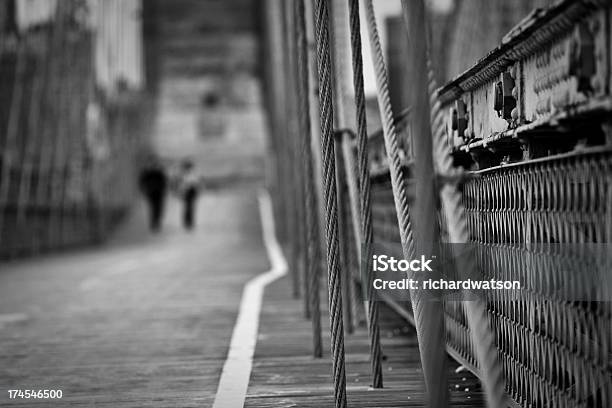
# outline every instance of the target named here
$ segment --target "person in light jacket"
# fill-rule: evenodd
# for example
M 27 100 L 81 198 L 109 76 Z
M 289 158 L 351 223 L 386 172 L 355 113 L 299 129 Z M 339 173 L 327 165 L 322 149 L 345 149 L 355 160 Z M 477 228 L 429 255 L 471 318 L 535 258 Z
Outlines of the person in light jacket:
M 191 230 L 195 227 L 196 219 L 196 207 L 200 184 L 200 179 L 195 169 L 193 162 L 189 160 L 185 160 L 181 165 L 181 173 L 179 177 L 179 193 L 183 202 L 183 225 L 187 230 Z

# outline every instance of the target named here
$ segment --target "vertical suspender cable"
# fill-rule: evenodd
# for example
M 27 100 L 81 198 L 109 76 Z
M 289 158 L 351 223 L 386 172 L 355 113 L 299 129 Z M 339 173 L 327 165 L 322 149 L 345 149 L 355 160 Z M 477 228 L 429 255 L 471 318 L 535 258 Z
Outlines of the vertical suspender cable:
M 304 144 L 305 132 L 310 130 L 310 126 L 305 127 L 305 118 L 304 103 L 302 99 L 308 96 L 302 92 L 301 70 L 308 67 L 301 67 L 300 64 L 306 61 L 300 53 L 299 48 L 300 44 L 299 9 L 298 0 L 290 0 L 287 6 L 287 11 L 290 15 L 291 21 L 290 41 L 291 45 L 290 50 L 293 63 L 291 73 L 290 86 L 286 89 L 296 92 L 290 96 L 293 108 L 294 132 L 292 136 L 295 158 L 293 162 L 294 172 L 294 187 L 296 199 L 297 224 L 296 237 L 298 252 L 296 260 L 302 285 L 303 297 L 303 312 L 306 319 L 311 319 L 311 311 L 308 274 L 307 223 L 307 208 L 306 191 L 307 175 L 304 158 Z
M 73 101 L 70 107 L 70 116 L 73 128 L 68 136 L 68 147 L 69 157 L 66 164 L 69 176 L 65 187 L 66 191 L 65 212 L 69 214 L 68 221 L 64 224 L 65 234 L 70 240 L 84 240 L 89 238 L 82 229 L 84 224 L 80 218 L 80 205 L 82 201 L 82 195 L 80 187 L 85 170 L 83 164 L 82 151 L 80 141 L 85 129 L 85 110 L 89 101 L 83 96 L 88 94 L 88 72 L 86 68 L 92 59 L 91 48 L 91 33 L 86 31 L 84 39 L 79 40 L 78 57 L 75 62 L 75 93 Z M 78 231 L 78 236 L 73 236 L 72 231 Z
M 296 33 L 298 65 L 297 74 L 299 116 L 301 139 L 301 154 L 303 161 L 305 188 L 305 238 L 306 252 L 304 273 L 307 281 L 307 290 L 305 295 L 308 299 L 313 331 L 313 357 L 318 358 L 322 357 L 322 344 L 320 306 L 320 263 L 321 255 L 319 221 L 319 210 L 318 206 L 311 143 L 310 109 L 309 104 L 309 76 L 308 47 L 306 35 L 305 4 L 303 0 L 295 0 Z
M 287 200 L 287 173 L 285 169 L 286 164 L 285 137 L 284 121 L 285 113 L 285 93 L 283 87 L 284 69 L 283 50 L 284 28 L 282 7 L 283 0 L 269 0 L 269 29 L 271 64 L 270 80 L 272 115 L 271 121 L 276 165 L 276 178 L 277 198 L 276 202 L 279 212 L 278 230 L 281 241 L 285 246 L 288 233 L 289 207 Z
M 481 298 L 470 301 L 464 301 L 463 304 L 480 373 L 480 378 L 483 384 L 486 396 L 487 406 L 492 408 L 506 406 L 505 382 L 493 333 L 489 324 L 485 303 Z M 453 165 L 446 136 L 443 118 L 439 101 L 436 94 L 437 86 L 430 60 L 428 59 L 428 70 L 429 88 L 434 148 L 434 156 L 438 172 L 450 180 L 457 179 L 459 175 L 457 170 Z M 469 242 L 469 236 L 467 226 L 467 217 L 462 200 L 462 195 L 455 183 L 447 183 L 440 189 L 442 209 L 445 216 L 450 243 L 464 244 Z M 461 256 L 454 256 L 457 269 L 467 276 L 471 276 L 477 267 L 474 253 L 470 250 L 461 252 Z
M 22 122 L 22 116 L 23 100 L 25 91 L 24 87 L 27 59 L 27 43 L 25 38 L 19 38 L 15 66 L 15 76 L 9 109 L 9 113 L 4 146 L 2 146 L 0 169 L 0 237 L 4 243 L 10 241 L 1 235 L 8 230 L 4 227 L 8 211 L 12 180 L 14 172 L 13 166 L 18 162 L 15 157 L 18 153 L 17 143 Z
M 80 145 L 85 128 L 86 109 L 88 101 L 88 77 L 89 73 L 88 66 L 92 60 L 91 35 L 90 30 L 83 30 L 78 41 L 78 47 L 75 51 L 72 79 L 73 84 L 72 101 L 69 108 L 70 128 L 66 144 L 67 155 L 66 160 L 66 179 L 64 189 L 64 212 L 68 215 L 65 219 L 64 226 L 64 235 L 68 241 L 77 240 L 81 241 L 88 238 L 82 229 L 82 222 L 79 218 L 80 214 L 79 205 L 82 199 L 82 195 L 79 186 L 84 171 L 81 145 Z M 131 140 L 128 148 L 131 153 L 133 142 Z M 132 182 L 133 177 L 128 177 L 128 183 Z M 129 168 L 127 174 L 134 174 Z M 73 231 L 77 231 L 78 236 L 74 236 Z
M 348 208 L 346 175 L 341 147 L 348 132 L 346 130 L 349 126 L 350 120 L 348 116 L 348 88 L 345 83 L 348 77 L 347 68 L 348 36 L 347 37 L 348 18 L 344 0 L 331 0 L 330 5 L 330 26 L 331 48 L 333 75 L 334 115 L 335 113 L 334 124 L 336 129 L 335 138 L 336 146 L 335 150 L 338 190 L 339 228 L 340 250 L 340 259 L 343 285 L 342 289 L 343 297 L 343 308 L 345 332 L 349 334 L 354 332 L 352 309 L 353 299 L 351 295 L 350 285 L 352 281 L 350 277 L 351 273 L 350 262 L 352 248 L 348 238 L 351 225 L 350 208 Z
M 108 56 L 94 58 L 94 69 L 90 91 L 93 104 L 90 109 L 96 108 L 98 114 L 104 125 L 101 130 L 97 129 L 95 131 L 104 132 L 103 136 L 106 143 L 108 143 L 108 130 L 106 125 L 105 112 L 102 105 L 101 93 L 97 95 L 96 87 L 100 78 L 103 83 L 108 76 L 109 66 Z M 98 25 L 96 32 L 96 52 L 104 56 L 109 48 L 107 43 L 109 40 L 110 22 L 112 19 L 108 18 L 111 3 L 103 0 L 97 0 L 96 5 L 96 21 Z M 99 196 L 92 187 L 88 187 L 86 191 L 91 198 L 87 200 L 88 213 L 91 235 L 94 242 L 102 239 L 103 233 L 102 205 Z M 100 171 L 100 166 L 90 162 L 87 173 L 87 178 L 86 182 L 90 183 L 95 179 L 102 180 L 97 176 Z
M 75 80 L 74 75 L 76 41 L 66 41 L 61 57 L 62 63 L 61 90 L 57 100 L 57 108 L 59 112 L 55 129 L 54 146 L 50 173 L 51 179 L 50 183 L 51 189 L 49 197 L 52 208 L 46 221 L 47 225 L 48 241 L 56 247 L 61 247 L 65 242 L 66 237 L 63 231 L 63 227 L 66 215 L 64 209 L 66 184 L 67 184 L 66 173 L 67 154 L 66 156 L 67 137 L 72 131 L 69 111 L 71 106 L 75 102 L 73 94 L 75 90 L 74 85 Z M 61 23 L 67 25 L 70 18 L 75 13 L 75 6 L 73 2 L 67 1 L 65 13 L 61 17 Z M 66 27 L 66 30 L 72 31 L 72 28 Z M 70 31 L 67 35 L 74 35 Z
M 284 72 L 284 78 L 285 112 L 284 133 L 282 137 L 286 152 L 284 156 L 286 176 L 285 181 L 285 198 L 289 208 L 287 221 L 288 229 L 286 239 L 288 241 L 291 253 L 289 259 L 292 281 L 292 290 L 294 298 L 300 298 L 299 259 L 300 255 L 299 238 L 298 232 L 300 220 L 299 207 L 300 203 L 297 194 L 297 177 L 295 165 L 297 161 L 295 146 L 296 129 L 295 122 L 294 96 L 292 91 L 293 79 L 292 71 L 295 64 L 292 49 L 293 43 L 291 35 L 293 28 L 293 8 L 290 0 L 283 0 L 282 5 L 284 27 L 283 32 Z
M 42 48 L 36 58 L 34 72 L 30 103 L 28 114 L 28 128 L 24 161 L 24 169 L 21 175 L 18 196 L 18 207 L 17 222 L 22 225 L 25 225 L 26 217 L 26 207 L 29 206 L 32 198 L 31 189 L 32 176 L 34 172 L 37 158 L 39 154 L 40 139 L 39 135 L 43 128 L 44 117 L 43 107 L 44 97 L 46 90 L 49 55 L 49 50 L 51 47 L 51 35 L 47 35 Z M 28 247 L 32 247 L 32 242 L 28 242 Z
M 272 117 L 273 135 L 275 142 L 275 158 L 277 162 L 277 184 L 278 190 L 277 203 L 281 222 L 279 222 L 279 234 L 284 250 L 293 251 L 291 236 L 294 230 L 293 225 L 294 220 L 293 207 L 293 196 L 291 191 L 290 154 L 288 135 L 288 128 L 287 89 L 288 83 L 286 79 L 287 69 L 287 54 L 286 45 L 288 28 L 286 23 L 285 0 L 270 0 L 270 31 L 272 68 L 270 85 L 272 89 L 273 113 Z M 295 254 L 289 254 L 290 267 L 291 287 L 293 297 L 297 298 L 299 294 L 299 283 L 296 276 L 293 260 Z
M 262 9 L 264 12 L 264 31 L 263 35 L 264 39 L 263 56 L 263 60 L 269 60 L 270 64 L 264 64 L 265 85 L 263 94 L 268 114 L 266 118 L 267 119 L 269 138 L 268 146 L 269 152 L 269 166 L 266 170 L 269 187 L 273 199 L 274 211 L 277 220 L 280 220 L 276 224 L 276 233 L 278 237 L 283 238 L 282 230 L 284 218 L 280 180 L 282 173 L 280 165 L 280 149 L 278 140 L 277 109 L 279 101 L 276 94 L 276 83 L 274 79 L 277 67 L 277 54 L 275 45 L 275 41 L 279 40 L 276 35 L 276 6 L 277 4 L 275 0 L 266 0 L 265 5 Z
M 349 0 L 349 21 L 351 42 L 353 75 L 357 126 L 357 150 L 358 172 L 357 176 L 359 199 L 361 250 L 360 263 L 365 269 L 361 276 L 368 276 L 367 281 L 363 283 L 367 288 L 368 299 L 367 306 L 367 317 L 370 346 L 371 369 L 372 375 L 372 387 L 377 388 L 383 388 L 382 363 L 381 365 L 382 355 L 380 344 L 380 332 L 378 318 L 378 304 L 375 297 L 370 264 L 371 259 L 370 254 L 373 238 L 371 203 L 370 196 L 371 192 L 368 155 L 366 108 L 363 74 L 362 47 L 360 29 L 359 5 L 358 0 Z
M 100 22 L 100 0 L 96 4 L 97 10 L 95 14 L 96 18 L 94 24 L 89 43 L 90 51 L 89 57 L 86 62 L 86 81 L 82 90 L 83 94 L 83 98 L 82 102 L 84 106 L 83 133 L 86 134 L 90 131 L 90 125 L 88 116 L 89 110 L 93 108 L 94 96 L 94 91 L 96 83 L 96 75 L 97 69 L 96 65 L 97 39 L 102 29 Z M 86 235 L 89 241 L 94 242 L 97 238 L 94 226 L 95 220 L 95 216 L 93 213 L 93 202 L 89 199 L 90 193 L 89 187 L 93 172 L 92 165 L 87 163 L 88 152 L 86 144 L 82 141 L 78 144 L 82 157 L 82 169 L 81 179 L 78 187 L 82 192 L 82 201 L 75 205 L 80 205 L 78 221 L 86 225 Z
M 349 237 L 352 219 L 350 213 L 349 203 L 347 197 L 347 182 L 343 154 L 341 147 L 347 135 L 350 122 L 348 104 L 347 69 L 348 38 L 347 34 L 348 18 L 344 0 L 331 0 L 329 4 L 330 20 L 330 36 L 331 44 L 330 51 L 332 56 L 334 109 L 335 147 L 338 213 L 340 254 L 340 269 L 342 273 L 342 290 L 344 325 L 345 333 L 352 334 L 355 328 L 352 309 L 354 291 L 350 291 L 352 282 L 351 275 L 351 253 L 353 249 Z
M 399 142 L 394 123 L 389 94 L 387 73 L 372 0 L 365 0 L 369 36 L 374 56 L 379 106 L 383 123 L 383 131 L 386 149 L 390 164 L 391 181 L 397 213 L 404 257 L 411 259 L 415 254 L 414 242 L 410 218 L 410 212 L 406 187 L 402 176 Z M 419 348 L 424 375 L 428 399 L 428 407 L 447 407 L 448 393 L 446 378 L 443 314 L 441 304 L 427 299 L 424 292 L 414 289 L 411 293 L 412 305 L 419 343 Z M 436 223 L 437 219 L 421 220 L 421 227 L 426 223 Z M 434 181 L 426 178 L 416 183 L 423 183 Z M 422 245 L 429 242 L 421 242 Z
M 332 76 L 330 45 L 328 0 L 315 0 L 315 29 L 317 64 L 320 88 L 319 97 L 319 105 L 321 120 L 321 148 L 322 154 L 324 199 L 325 203 L 327 265 L 328 271 L 329 301 L 331 332 L 331 347 L 335 408 L 342 408 L 347 407 L 343 319 L 341 291 L 341 272 L 339 266 L 339 259 L 337 189 L 335 177 L 334 140 L 333 129 Z
M 348 193 L 352 220 L 353 234 L 354 235 L 352 244 L 355 250 L 356 259 L 361 260 L 361 222 L 359 204 L 358 190 L 356 157 L 352 143 L 352 140 L 347 137 L 342 145 L 346 177 L 346 181 L 348 185 Z M 361 318 L 362 312 L 360 305 L 363 297 L 359 281 L 361 277 L 357 269 L 357 277 L 359 280 L 355 279 L 355 275 L 351 275 L 350 288 L 353 299 L 351 305 L 352 309 L 353 324 L 356 326 L 361 326 L 365 324 L 365 320 Z M 368 308 L 363 301 L 364 310 Z
M 366 0 L 367 19 L 369 36 L 375 53 L 375 62 L 376 78 L 378 91 L 377 95 L 381 117 L 383 124 L 383 132 L 386 150 L 390 163 L 389 170 L 400 231 L 400 235 L 404 256 L 410 258 L 414 253 L 414 245 L 409 211 L 408 194 L 402 172 L 399 142 L 394 123 L 388 91 L 388 83 L 386 69 L 376 24 L 373 6 L 371 0 Z
M 342 289 L 343 313 L 345 333 L 350 334 L 354 333 L 352 310 L 353 297 L 350 288 L 352 281 L 350 270 L 350 264 L 354 251 L 353 245 L 349 238 L 352 219 L 350 214 L 347 177 L 342 149 L 343 140 L 349 132 L 346 130 L 337 130 L 334 135 L 337 189 L 338 220 L 339 228 L 340 264 L 340 269 L 342 273 Z M 342 105 L 342 100 L 338 99 L 338 106 Z M 334 81 L 336 85 L 340 81 Z
M 49 83 L 44 102 L 47 122 L 42 130 L 40 153 L 37 175 L 37 186 L 35 200 L 35 206 L 43 207 L 51 205 L 49 198 L 51 187 L 55 149 L 53 141 L 56 136 L 54 132 L 57 126 L 57 122 L 60 118 L 58 101 L 61 96 L 62 60 L 66 34 L 65 17 L 67 2 L 57 2 L 53 23 L 50 56 L 50 62 L 48 78 Z M 50 244 L 46 239 L 50 236 L 48 229 L 37 236 L 36 249 L 41 249 Z
M 433 164 L 432 143 L 428 91 L 427 84 L 425 12 L 424 0 L 402 1 L 404 20 L 408 35 L 407 51 L 409 62 L 412 66 L 410 82 L 412 87 L 408 93 L 408 104 L 411 108 L 411 126 L 414 157 L 413 175 L 415 183 L 414 220 L 414 227 L 417 255 L 434 256 L 439 250 L 440 241 L 437 208 L 437 194 L 435 190 L 436 182 Z M 446 377 L 445 328 L 443 302 L 430 300 L 427 292 L 421 289 L 419 293 L 421 298 L 413 308 L 417 327 L 421 326 L 417 332 L 422 354 L 427 356 L 427 362 L 423 366 L 428 392 L 429 402 L 432 407 L 444 406 L 448 405 L 448 393 Z M 427 273 L 429 278 L 436 279 L 441 275 L 439 270 Z

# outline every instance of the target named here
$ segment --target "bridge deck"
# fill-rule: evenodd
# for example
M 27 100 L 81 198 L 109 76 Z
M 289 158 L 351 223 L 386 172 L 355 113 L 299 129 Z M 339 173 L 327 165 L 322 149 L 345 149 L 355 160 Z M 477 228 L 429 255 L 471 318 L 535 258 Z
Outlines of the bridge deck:
M 111 244 L 98 249 L 74 252 L 3 264 L 0 273 L 0 406 L 49 406 L 49 400 L 8 400 L 8 389 L 62 389 L 64 398 L 51 406 L 110 406 L 114 407 L 155 406 L 211 407 L 226 357 L 243 287 L 250 278 L 267 270 L 270 266 L 262 243 L 255 189 L 244 189 L 205 195 L 200 199 L 200 227 L 192 233 L 183 232 L 178 225 L 179 216 L 176 204 L 170 206 L 166 229 L 158 236 L 143 234 L 145 219 L 139 212 Z M 245 407 L 332 407 L 331 371 L 329 354 L 328 317 L 323 311 L 325 357 L 318 360 L 310 358 L 311 346 L 310 323 L 301 317 L 301 302 L 290 298 L 289 278 L 283 278 L 266 288 L 252 373 Z M 368 348 L 365 328 L 346 338 L 348 393 L 351 407 L 424 406 L 415 330 L 386 310 L 382 329 L 384 350 L 389 358 L 384 362 L 385 390 L 368 390 Z M 449 366 L 454 406 L 482 406 L 478 382 L 467 372 L 455 373 L 456 363 Z
M 331 363 L 329 353 L 329 321 L 326 308 L 323 312 L 324 358 L 315 360 L 311 356 L 311 323 L 302 317 L 301 302 L 291 299 L 289 279 L 285 278 L 269 286 L 263 303 L 258 342 L 245 407 L 252 408 L 291 407 L 309 407 L 316 408 L 333 406 L 333 390 L 331 386 Z M 356 333 L 346 336 L 347 386 L 349 407 L 425 407 L 424 393 L 415 328 L 408 325 L 392 311 L 383 307 L 381 327 L 382 344 L 386 359 L 383 363 L 385 388 L 381 390 L 370 390 L 367 330 L 363 327 L 357 328 Z M 449 358 L 449 372 L 452 407 L 484 407 L 480 383 L 469 371 L 455 372 L 458 364 Z
M 200 199 L 198 228 L 192 233 L 181 231 L 177 205 L 170 205 L 165 229 L 157 237 L 146 233 L 144 214 L 138 214 L 110 245 L 97 249 L 62 254 L 0 265 L 0 407 L 10 406 L 207 407 L 211 405 L 228 348 L 243 286 L 252 277 L 266 270 L 268 263 L 261 239 L 256 189 L 205 195 Z M 58 401 L 8 399 L 8 389 L 63 389 L 63 399 Z

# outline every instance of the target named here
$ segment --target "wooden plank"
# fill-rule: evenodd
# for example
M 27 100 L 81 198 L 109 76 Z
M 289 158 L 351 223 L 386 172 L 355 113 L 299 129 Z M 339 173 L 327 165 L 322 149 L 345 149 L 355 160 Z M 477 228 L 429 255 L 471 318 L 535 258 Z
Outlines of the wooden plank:
M 244 283 L 269 267 L 261 240 L 255 188 L 246 188 L 238 191 L 222 191 L 200 197 L 198 228 L 188 234 L 180 229 L 180 206 L 170 201 L 165 228 L 158 236 L 147 236 L 145 214 L 135 211 L 135 226 L 127 225 L 128 232 L 104 248 L 0 265 L 0 406 L 86 406 L 131 407 L 137 406 L 168 407 L 205 407 L 211 405 L 225 358 Z M 63 389 L 64 397 L 60 401 L 8 400 L 7 389 Z
M 324 407 L 333 405 L 333 391 L 331 383 L 331 364 L 329 358 L 329 335 L 326 306 L 324 309 L 324 344 L 328 345 L 322 359 L 312 359 L 311 354 L 311 323 L 302 317 L 300 301 L 292 299 L 288 280 L 284 279 L 269 287 L 263 306 L 258 343 L 245 407 L 254 408 L 281 407 Z M 355 334 L 346 336 L 347 390 L 350 407 L 423 407 L 425 403 L 424 387 L 415 330 L 412 326 L 386 306 L 382 306 L 381 321 L 382 344 L 385 355 L 383 366 L 385 377 L 385 388 L 381 390 L 370 389 L 368 345 L 367 330 L 363 327 L 356 328 Z M 466 370 L 455 371 L 459 365 L 449 358 L 448 373 L 452 407 L 484 407 L 479 380 Z

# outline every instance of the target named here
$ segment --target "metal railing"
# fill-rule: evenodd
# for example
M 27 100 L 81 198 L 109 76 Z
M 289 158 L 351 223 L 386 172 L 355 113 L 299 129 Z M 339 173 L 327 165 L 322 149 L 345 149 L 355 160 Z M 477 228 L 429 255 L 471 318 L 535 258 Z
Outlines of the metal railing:
M 581 244 L 599 244 L 611 242 L 612 194 L 612 150 L 605 148 L 592 148 L 587 150 L 473 172 L 462 189 L 471 241 L 475 244 L 479 273 L 486 279 L 519 279 L 524 290 L 520 297 L 502 296 L 494 291 L 486 291 L 487 313 L 495 334 L 500 360 L 503 366 L 508 394 L 522 406 L 564 406 L 608 407 L 612 400 L 612 314 L 609 276 L 603 276 L 593 269 L 592 257 L 598 255 L 591 250 L 580 251 Z M 398 257 L 399 232 L 388 175 L 377 173 L 372 178 L 375 241 L 378 245 L 395 250 Z M 478 364 L 474 354 L 465 312 L 460 302 L 452 301 L 445 304 L 447 347 L 452 356 L 478 374 Z M 576 243 L 578 248 L 569 254 L 562 252 Z M 411 314 L 409 306 L 403 303 L 405 314 Z
M 136 0 L 124 3 L 114 2 L 113 13 L 98 13 L 96 22 L 88 20 L 93 12 L 87 8 L 96 2 L 65 0 L 48 7 L 44 1 L 27 3 L 18 11 L 7 6 L 10 2 L 2 2 L 3 21 L 21 21 L 3 28 L 0 34 L 0 82 L 2 90 L 0 98 L 0 257 L 5 258 L 37 253 L 43 251 L 95 242 L 102 239 L 126 210 L 135 194 L 135 176 L 136 155 L 143 146 L 144 118 L 150 114 L 151 104 L 144 103 L 143 93 L 118 79 L 131 64 L 130 58 L 140 61 L 137 50 L 127 50 L 116 28 L 131 35 L 129 45 L 143 41 L 127 20 L 133 18 L 121 8 L 134 9 Z M 112 59 L 98 56 L 101 47 L 107 52 L 122 51 Z M 110 81 L 112 89 L 102 88 Z M 126 51 L 134 54 L 126 59 Z M 104 7 L 110 2 L 102 1 Z
M 479 267 L 487 277 L 498 278 L 509 276 L 522 281 L 525 300 L 506 299 L 491 292 L 487 293 L 488 312 L 498 340 L 498 347 L 506 375 L 509 394 L 524 406 L 576 406 L 605 407 L 612 404 L 612 330 L 608 277 L 593 269 L 592 257 L 598 255 L 592 251 L 567 251 L 571 244 L 611 243 L 612 151 L 604 149 L 595 149 L 591 152 L 578 152 L 512 166 L 493 168 L 477 172 L 478 177 L 467 182 L 464 188 L 464 199 L 468 213 L 468 223 L 473 242 L 477 243 Z M 470 356 L 469 345 L 458 341 L 465 336 L 460 314 L 450 312 L 457 328 L 449 331 L 449 339 L 463 356 Z M 593 293 L 578 293 L 585 290 Z
M 533 151 L 512 165 L 502 157 L 492 168 L 479 163 L 482 170 L 464 171 L 453 166 L 439 104 L 432 92 L 431 97 L 434 168 L 439 174 L 431 178 L 441 208 L 430 219 L 418 221 L 439 226 L 441 245 L 459 242 L 470 250 L 469 262 L 455 260 L 454 269 L 468 266 L 483 279 L 519 280 L 521 293 L 486 291 L 475 301 L 444 299 L 444 338 L 447 352 L 482 379 L 489 406 L 554 407 L 589 407 L 606 408 L 612 405 L 612 323 L 610 269 L 596 269 L 600 261 L 609 266 L 607 246 L 612 240 L 612 150 L 602 137 L 586 137 L 590 142 L 598 140 L 598 147 L 578 143 L 571 149 Z M 373 242 L 398 257 L 406 256 L 412 228 L 398 212 L 413 212 L 417 182 L 415 161 L 420 159 L 410 111 L 390 123 L 384 94 L 388 92 L 382 58 L 376 60 L 384 130 L 367 138 Z M 330 210 L 330 200 L 340 197 L 330 216 L 340 218 L 340 233 L 327 238 L 339 240 L 345 270 L 329 269 L 331 302 L 341 291 L 345 309 L 329 307 L 333 324 L 338 322 L 338 314 L 343 315 L 347 334 L 362 314 L 358 292 L 370 283 L 363 280 L 361 258 L 363 211 L 358 151 L 361 134 L 344 129 L 336 131 L 334 180 L 329 179 L 330 152 L 324 150 L 325 190 L 317 192 L 318 209 Z M 290 77 L 278 82 L 281 72 L 295 70 L 290 61 L 268 67 L 269 109 L 272 128 L 271 158 L 277 166 L 273 185 L 278 213 L 286 220 L 282 238 L 289 248 L 300 243 L 294 241 L 289 230 L 310 218 L 296 218 L 287 195 L 298 194 L 305 177 L 289 159 L 303 154 L 319 166 L 318 148 L 296 149 L 295 140 L 311 129 L 292 127 L 291 112 L 284 109 L 294 96 Z M 295 52 L 291 42 L 278 43 L 278 32 L 291 39 L 291 24 L 277 17 L 295 2 L 268 1 L 270 32 L 267 51 L 280 62 L 286 54 Z M 316 131 L 317 115 L 312 122 L 312 138 L 324 137 L 324 149 L 329 149 L 329 67 L 320 60 L 313 78 L 326 81 L 317 92 L 298 93 L 299 97 L 321 105 L 324 123 L 320 136 Z M 326 58 L 323 48 L 336 45 L 325 38 L 326 22 L 324 1 L 316 3 L 317 26 L 311 20 L 319 58 Z M 333 354 L 337 408 L 346 405 L 343 380 L 343 355 Z M 424 318 L 411 310 L 417 303 L 411 293 L 412 304 L 382 297 L 413 324 L 422 326 Z M 295 269 L 294 282 L 311 279 L 316 270 Z M 336 327 L 331 331 L 335 351 L 343 340 Z M 370 32 L 377 28 L 368 2 Z M 429 362 L 441 379 L 445 375 L 436 362 Z M 342 97 L 335 95 L 343 113 L 348 109 Z M 442 407 L 444 398 L 429 398 Z M 330 285 L 339 283 L 342 276 L 342 291 Z M 354 102 L 359 109 L 364 107 L 358 97 Z M 302 244 L 320 246 L 322 242 L 306 242 Z M 375 33 L 372 48 L 379 46 Z M 428 347 L 419 343 L 421 354 Z M 308 205 L 300 210 L 310 214 Z M 330 232 L 328 223 L 321 229 Z M 410 5 L 404 1 L 405 13 Z M 428 358 L 421 356 L 423 366 Z

